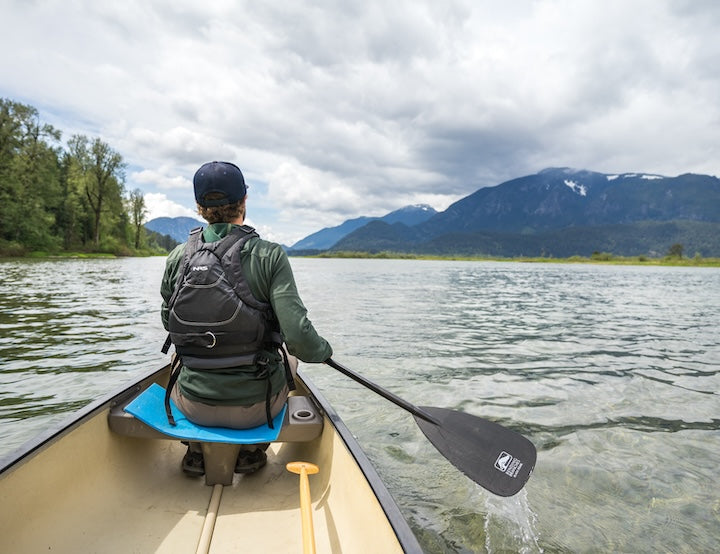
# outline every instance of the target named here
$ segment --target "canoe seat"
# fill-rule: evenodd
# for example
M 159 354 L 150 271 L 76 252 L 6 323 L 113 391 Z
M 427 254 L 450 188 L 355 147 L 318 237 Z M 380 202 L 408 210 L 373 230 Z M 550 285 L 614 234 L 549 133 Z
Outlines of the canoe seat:
M 154 382 L 150 387 L 111 409 L 108 419 L 111 430 L 121 435 L 153 439 L 174 439 L 201 443 L 205 464 L 206 485 L 231 484 L 236 460 L 242 445 L 272 442 L 304 442 L 316 438 L 322 431 L 323 419 L 316 405 L 306 396 L 291 396 L 282 410 L 273 420 L 273 429 L 266 424 L 252 429 L 234 429 L 219 427 L 209 427 L 198 425 L 188 420 L 171 400 L 171 409 L 177 426 L 170 425 L 164 407 L 165 389 Z
M 196 424 L 188 420 L 171 399 L 170 406 L 176 425 L 174 426 L 169 423 L 164 407 L 165 389 L 158 384 L 154 383 L 125 406 L 125 411 L 131 414 L 146 424 L 171 437 L 196 442 L 215 442 L 237 444 L 254 444 L 276 441 L 280 432 L 287 406 L 273 419 L 273 430 L 266 424 L 255 428 L 247 429 L 235 429 L 219 427 L 207 427 Z

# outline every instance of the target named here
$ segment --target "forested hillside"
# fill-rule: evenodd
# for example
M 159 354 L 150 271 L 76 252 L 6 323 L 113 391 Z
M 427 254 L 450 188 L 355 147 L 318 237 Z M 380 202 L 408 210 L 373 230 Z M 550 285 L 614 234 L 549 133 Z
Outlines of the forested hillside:
M 64 251 L 99 252 L 127 255 L 146 254 L 163 251 L 162 238 L 146 231 L 142 224 L 146 211 L 144 198 L 140 190 L 125 191 L 125 163 L 120 153 L 99 138 L 75 134 L 63 143 L 61 131 L 41 121 L 37 109 L 8 99 L 0 99 L 0 255 L 25 255 L 31 252 L 59 253 Z

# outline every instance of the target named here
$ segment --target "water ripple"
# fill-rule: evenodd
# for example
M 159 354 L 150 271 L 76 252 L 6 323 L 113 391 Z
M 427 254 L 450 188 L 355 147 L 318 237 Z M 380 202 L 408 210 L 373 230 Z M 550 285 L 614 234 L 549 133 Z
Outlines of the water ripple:
M 315 326 L 332 343 L 337 359 L 414 404 L 449 407 L 492 420 L 529 437 L 539 449 L 538 464 L 524 492 L 510 499 L 494 499 L 457 472 L 427 441 L 408 414 L 323 365 L 304 365 L 362 444 L 428 552 L 711 552 L 716 549 L 720 496 L 714 487 L 720 426 L 718 395 L 720 388 L 720 271 L 712 269 L 375 260 L 320 260 L 292 258 L 297 284 Z M 165 363 L 158 349 L 165 337 L 159 322 L 159 285 L 165 260 L 153 259 L 0 262 L 0 417 L 4 444 L 10 447 L 138 374 Z

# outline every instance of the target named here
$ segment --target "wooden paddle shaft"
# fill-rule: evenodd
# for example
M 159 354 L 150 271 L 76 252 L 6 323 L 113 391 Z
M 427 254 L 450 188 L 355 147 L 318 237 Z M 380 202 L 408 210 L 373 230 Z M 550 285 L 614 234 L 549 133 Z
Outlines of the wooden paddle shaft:
M 222 495 L 223 489 L 223 484 L 215 484 L 213 490 L 209 505 L 208 510 L 199 541 L 196 551 L 196 554 L 208 554 L 213 532 Z
M 312 518 L 312 510 L 309 480 L 308 475 L 318 473 L 319 469 L 316 465 L 306 462 L 291 462 L 286 465 L 286 470 L 300 475 L 300 496 L 303 544 L 303 550 L 304 554 L 315 554 L 316 550 L 315 543 L 314 530 Z

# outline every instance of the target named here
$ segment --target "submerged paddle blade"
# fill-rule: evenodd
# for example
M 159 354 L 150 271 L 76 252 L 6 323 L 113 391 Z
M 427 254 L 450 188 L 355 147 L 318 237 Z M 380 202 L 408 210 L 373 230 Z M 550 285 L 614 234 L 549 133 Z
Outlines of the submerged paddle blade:
M 529 478 L 536 461 L 536 450 L 533 444 L 523 436 L 500 425 L 469 414 L 443 408 L 431 407 L 417 407 L 333 360 L 328 358 L 325 363 L 390 401 L 413 415 L 421 430 L 437 449 L 457 468 L 471 479 L 489 491 L 500 496 L 512 496 L 521 490 Z
M 415 415 L 416 422 L 430 442 L 458 469 L 475 482 L 494 494 L 505 497 L 512 496 L 521 490 L 529 478 L 535 466 L 537 453 L 534 445 L 523 436 L 500 425 L 466 413 L 443 408 L 422 406 L 420 409 L 435 418 L 440 424 L 433 423 Z

